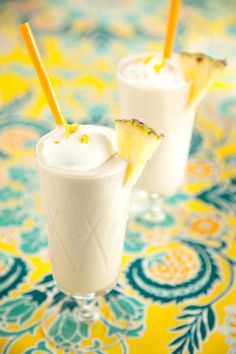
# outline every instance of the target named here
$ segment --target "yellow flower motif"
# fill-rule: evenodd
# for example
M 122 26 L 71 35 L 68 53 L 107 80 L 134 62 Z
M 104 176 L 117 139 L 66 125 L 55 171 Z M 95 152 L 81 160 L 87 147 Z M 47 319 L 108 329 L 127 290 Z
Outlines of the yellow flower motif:
M 200 219 L 194 220 L 191 226 L 193 231 L 203 236 L 206 235 L 213 234 L 218 232 L 220 228 L 220 225 L 218 221 L 209 217 L 205 217 Z
M 55 139 L 54 144 L 59 144 L 60 143 L 57 139 L 56 141 Z
M 84 134 L 85 135 L 80 136 L 78 139 L 81 144 L 88 144 L 89 140 L 89 136 Z
M 197 161 L 199 162 L 193 162 L 189 163 L 188 167 L 187 169 L 189 174 L 193 176 L 202 177 L 207 177 L 211 175 L 212 173 L 212 166 L 204 162 L 203 162 Z
M 185 247 L 181 247 L 180 249 L 170 250 L 164 257 L 164 263 L 158 263 L 151 266 L 148 271 L 152 276 L 154 278 L 159 281 L 170 284 L 175 284 L 183 282 L 189 279 L 197 272 L 199 268 L 199 264 L 195 254 L 192 250 L 190 250 Z

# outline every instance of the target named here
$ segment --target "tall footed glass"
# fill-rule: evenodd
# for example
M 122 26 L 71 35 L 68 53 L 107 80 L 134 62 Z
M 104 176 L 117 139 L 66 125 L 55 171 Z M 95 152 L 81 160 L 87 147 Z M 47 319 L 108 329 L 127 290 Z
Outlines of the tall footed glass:
M 153 56 L 157 57 L 158 53 L 143 53 L 135 55 L 131 55 L 121 60 L 118 66 L 117 74 L 118 84 L 118 91 L 121 115 L 121 117 L 142 119 L 146 124 L 151 125 L 155 130 L 164 132 L 165 138 L 160 147 L 154 154 L 150 160 L 146 165 L 136 186 L 138 190 L 134 199 L 146 206 L 143 212 L 142 218 L 149 222 L 156 223 L 162 223 L 165 218 L 165 213 L 163 210 L 163 197 L 176 194 L 182 183 L 184 178 L 192 134 L 195 116 L 195 108 L 189 110 L 186 108 L 189 94 L 190 84 L 183 79 L 178 81 L 170 80 L 171 73 L 170 71 L 165 78 L 164 73 L 162 77 L 163 82 L 155 83 L 155 79 L 148 81 L 140 79 L 137 72 L 127 72 L 126 69 L 129 64 L 135 61 L 149 61 Z M 176 55 L 173 59 L 173 63 L 179 59 Z M 173 67 L 173 76 L 176 74 Z M 148 70 L 144 75 L 149 75 Z M 139 70 L 144 70 L 141 66 Z M 135 214 L 135 205 L 133 209 Z
M 114 345 L 130 326 L 129 315 L 121 320 L 117 319 L 102 296 L 111 290 L 116 283 L 119 273 L 127 219 L 130 193 L 130 189 L 122 187 L 127 166 L 126 162 L 114 156 L 100 168 L 96 169 L 94 173 L 78 172 L 69 169 L 50 167 L 45 163 L 41 153 L 44 136 L 36 145 L 36 158 L 39 174 L 42 200 L 46 218 L 49 249 L 53 275 L 58 287 L 53 294 L 52 301 L 43 318 L 42 324 L 43 330 L 48 338 L 65 351 L 93 352 Z M 108 322 L 113 329 L 112 333 L 108 333 Z M 119 328 L 118 334 L 115 329 Z

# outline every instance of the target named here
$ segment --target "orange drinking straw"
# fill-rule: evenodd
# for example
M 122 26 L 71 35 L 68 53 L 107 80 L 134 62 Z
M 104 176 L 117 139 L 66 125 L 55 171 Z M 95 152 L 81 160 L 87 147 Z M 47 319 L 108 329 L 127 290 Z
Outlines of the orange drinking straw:
M 180 1 L 182 0 L 170 0 L 170 6 L 167 24 L 167 27 L 165 40 L 163 54 L 163 61 L 162 66 L 165 63 L 166 59 L 170 58 L 173 48 L 178 19 L 180 7 Z
M 53 116 L 57 125 L 64 124 L 66 123 L 66 121 L 60 107 L 58 102 L 50 80 L 41 57 L 40 53 L 29 24 L 25 23 L 19 26 L 21 33 L 33 63 L 35 69 L 40 81 L 42 87 L 49 105 Z

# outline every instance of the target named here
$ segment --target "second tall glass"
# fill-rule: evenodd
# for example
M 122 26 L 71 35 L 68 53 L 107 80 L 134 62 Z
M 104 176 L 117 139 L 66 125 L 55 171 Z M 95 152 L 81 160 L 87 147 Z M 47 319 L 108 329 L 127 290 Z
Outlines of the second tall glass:
M 150 208 L 148 217 L 154 221 L 162 220 L 163 216 L 161 212 L 157 201 L 160 197 L 176 193 L 180 187 L 183 181 L 190 145 L 195 115 L 195 109 L 190 110 L 186 110 L 190 86 L 188 82 L 184 81 L 177 85 L 169 85 L 165 83 L 163 87 L 152 82 L 143 84 L 140 80 L 132 79 L 124 74 L 124 68 L 130 63 L 136 60 L 143 60 L 158 55 L 155 53 L 141 53 L 143 54 L 131 55 L 121 60 L 118 66 L 117 74 L 118 82 L 118 88 L 121 116 L 127 118 L 137 118 L 152 126 L 165 134 L 165 138 L 160 148 L 154 155 L 145 168 L 137 184 L 137 188 L 148 193 L 149 197 Z M 177 56 L 174 60 L 178 60 Z

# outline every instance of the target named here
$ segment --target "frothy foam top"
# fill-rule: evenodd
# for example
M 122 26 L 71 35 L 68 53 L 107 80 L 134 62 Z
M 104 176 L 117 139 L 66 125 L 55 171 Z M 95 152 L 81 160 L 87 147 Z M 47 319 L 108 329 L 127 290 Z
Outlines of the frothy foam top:
M 181 86 L 186 83 L 185 79 L 178 61 L 176 58 L 172 58 L 168 59 L 163 67 L 159 70 L 157 69 L 161 62 L 161 57 L 157 55 L 143 54 L 139 56 L 131 56 L 123 66 L 122 65 L 121 71 L 124 77 L 131 82 L 142 85 L 147 86 L 163 88 L 175 88 Z
M 89 125 L 79 125 L 75 132 L 67 133 L 64 126 L 59 126 L 43 137 L 36 149 L 39 153 L 45 164 L 51 167 L 70 169 L 70 170 L 79 172 L 88 171 L 96 168 L 102 165 L 114 155 L 117 151 L 115 140 L 115 136 L 112 130 L 108 128 Z

